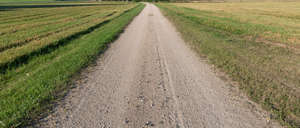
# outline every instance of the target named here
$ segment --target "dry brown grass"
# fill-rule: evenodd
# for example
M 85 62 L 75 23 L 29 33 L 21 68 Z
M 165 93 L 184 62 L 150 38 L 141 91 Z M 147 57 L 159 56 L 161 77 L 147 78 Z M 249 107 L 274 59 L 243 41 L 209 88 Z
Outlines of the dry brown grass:
M 182 34 L 185 40 L 190 43 L 195 50 L 201 55 L 206 56 L 210 61 L 214 65 L 231 76 L 232 79 L 239 82 L 239 87 L 254 101 L 262 105 L 267 110 L 272 112 L 271 118 L 279 120 L 283 124 L 289 127 L 300 128 L 300 122 L 300 53 L 299 45 L 300 47 L 299 36 L 299 30 L 295 28 L 299 27 L 299 14 L 295 13 L 300 11 L 298 7 L 300 3 L 276 3 L 198 3 L 197 4 L 185 3 L 158 4 L 161 9 L 164 13 L 175 25 Z
M 300 10 L 299 5 L 300 7 L 300 2 L 266 2 L 262 3 L 262 2 L 258 3 L 252 2 L 254 3 L 217 3 L 219 4 L 211 3 L 186 3 L 180 4 L 178 3 L 173 5 L 183 7 L 192 8 L 201 11 L 209 13 L 209 17 L 214 17 L 232 20 L 227 22 L 231 22 L 233 21 L 237 24 L 246 24 L 253 25 L 246 28 L 249 30 L 245 30 L 248 36 L 250 35 L 257 36 L 266 40 L 277 42 L 281 42 L 281 43 L 290 45 L 294 47 L 300 47 Z M 264 29 L 252 29 L 250 28 L 257 25 L 265 27 Z

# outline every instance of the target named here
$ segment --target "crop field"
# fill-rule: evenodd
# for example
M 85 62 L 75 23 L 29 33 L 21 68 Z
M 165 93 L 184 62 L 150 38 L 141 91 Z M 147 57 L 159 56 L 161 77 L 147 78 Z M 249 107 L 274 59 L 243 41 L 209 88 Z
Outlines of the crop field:
M 0 3 L 20 3 L 21 2 L 26 3 L 35 2 L 33 3 L 42 2 L 54 2 L 57 0 L 0 0 Z
M 165 15 L 173 22 L 184 38 L 199 54 L 208 58 L 216 67 L 230 75 L 233 80 L 239 82 L 239 87 L 247 93 L 249 97 L 262 105 L 264 109 L 270 110 L 272 114 L 271 118 L 280 120 L 282 124 L 291 127 L 300 127 L 300 80 L 298 76 L 300 76 L 300 10 L 300 2 L 263 2 L 261 3 L 163 3 L 157 4 Z
M 4 8 L 4 11 L 0 11 L 0 21 L 1 19 L 0 28 L 0 66 L 5 68 L 19 59 L 34 52 L 46 47 L 50 45 L 55 45 L 60 40 L 64 38 L 70 37 L 70 36 L 88 29 L 89 28 L 114 17 L 118 15 L 131 6 L 129 5 L 120 6 L 117 8 L 113 6 L 97 4 L 78 4 L 74 5 L 72 3 L 68 4 L 42 5 L 36 5 L 16 6 L 8 8 Z M 33 7 L 41 7 L 36 9 L 29 8 L 25 8 L 26 6 Z M 91 6 L 87 9 L 86 6 Z M 19 8 L 15 10 L 13 8 Z
M 222 3 L 214 4 L 210 3 L 194 4 L 174 4 L 177 6 L 191 8 L 198 10 L 201 15 L 197 14 L 193 15 L 194 16 L 203 19 L 210 19 L 202 22 L 211 22 L 209 23 L 204 23 L 212 27 L 216 27 L 223 30 L 236 34 L 247 36 L 250 38 L 256 37 L 258 40 L 267 42 L 270 41 L 276 43 L 281 43 L 294 46 L 300 48 L 300 21 L 300 12 L 299 5 L 300 7 L 300 2 L 289 2 L 284 4 L 278 3 Z
M 116 2 L 103 2 L 99 3 L 87 2 L 81 3 L 77 2 L 73 3 L 70 2 L 66 3 L 59 2 L 59 3 L 21 4 L 0 4 L 0 67 L 1 71 L 0 76 L 0 128 L 3 125 L 7 127 L 15 127 L 26 124 L 27 121 L 40 112 L 46 103 L 55 97 L 55 93 L 63 90 L 63 88 L 67 88 L 66 84 L 71 77 L 94 58 L 98 53 L 103 51 L 108 43 L 115 39 L 123 29 L 143 8 L 142 4 Z

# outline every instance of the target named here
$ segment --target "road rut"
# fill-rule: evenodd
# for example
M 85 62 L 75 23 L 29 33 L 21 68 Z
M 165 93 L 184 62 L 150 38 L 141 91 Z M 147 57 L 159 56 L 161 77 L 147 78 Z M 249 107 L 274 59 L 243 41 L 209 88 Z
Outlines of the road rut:
M 90 67 L 81 73 L 81 79 L 76 82 L 76 88 L 71 91 L 49 116 L 41 120 L 37 127 L 69 127 L 134 128 L 150 127 L 167 128 L 242 128 L 265 127 L 281 127 L 275 122 L 268 119 L 268 114 L 262 110 L 244 96 L 239 93 L 235 87 L 228 85 L 229 83 L 219 78 L 211 67 L 206 61 L 195 54 L 185 43 L 172 25 L 161 13 L 157 7 L 151 4 L 147 4 L 145 8 L 132 22 L 125 30 L 124 32 L 97 61 L 95 66 Z

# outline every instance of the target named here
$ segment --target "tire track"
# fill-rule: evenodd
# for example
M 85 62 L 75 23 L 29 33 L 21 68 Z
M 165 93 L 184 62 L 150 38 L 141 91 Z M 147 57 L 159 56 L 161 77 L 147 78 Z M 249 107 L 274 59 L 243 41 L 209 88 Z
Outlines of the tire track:
M 145 8 L 128 27 L 120 37 L 104 54 L 98 61 L 98 65 L 90 68 L 88 73 L 83 74 L 87 76 L 82 84 L 82 88 L 70 94 L 65 100 L 66 105 L 59 106 L 54 114 L 45 119 L 45 126 L 66 127 L 78 127 L 145 128 L 153 127 L 158 128 L 169 128 L 202 127 L 215 128 L 219 127 L 226 128 L 281 127 L 275 122 L 269 121 L 267 117 L 267 113 L 250 105 L 247 98 L 240 96 L 238 92 L 232 90 L 225 81 L 221 80 L 207 64 L 187 47 L 176 30 L 160 12 L 158 8 L 151 4 L 147 4 Z M 66 110 L 63 108 L 70 108 Z

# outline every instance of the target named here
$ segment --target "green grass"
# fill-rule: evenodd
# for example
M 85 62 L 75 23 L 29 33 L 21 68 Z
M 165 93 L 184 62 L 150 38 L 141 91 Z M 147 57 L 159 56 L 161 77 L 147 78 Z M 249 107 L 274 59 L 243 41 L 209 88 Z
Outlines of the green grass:
M 42 3 L 47 2 L 45 3 L 50 2 L 78 2 L 76 1 L 81 2 L 88 1 L 90 0 L 0 0 L 0 3 L 35 3 L 40 2 Z
M 264 24 L 266 22 L 261 22 L 261 24 L 256 24 L 249 20 L 243 21 L 247 16 L 241 17 L 238 14 L 233 17 L 227 15 L 233 15 L 236 13 L 223 13 L 230 10 L 223 9 L 221 12 L 215 11 L 220 8 L 212 8 L 205 10 L 205 5 L 199 5 L 199 9 L 193 9 L 189 8 L 184 4 L 162 4 L 157 4 L 165 15 L 172 21 L 188 43 L 200 54 L 208 58 L 212 64 L 216 65 L 220 69 L 230 75 L 233 80 L 239 82 L 239 88 L 248 94 L 249 97 L 256 102 L 262 105 L 264 109 L 271 111 L 272 115 L 271 118 L 279 120 L 284 125 L 297 128 L 300 127 L 300 78 L 297 76 L 300 76 L 300 54 L 295 50 L 273 44 L 273 41 L 281 41 L 276 39 L 272 40 L 270 38 L 270 43 L 266 43 L 256 39 L 261 37 L 256 35 L 265 30 L 270 31 L 289 31 L 282 26 L 274 24 L 269 26 Z M 244 5 L 239 7 L 236 12 L 242 13 Z M 223 6 L 217 4 L 215 5 L 214 4 L 208 6 Z M 188 5 L 196 8 L 197 4 L 194 5 Z M 256 13 L 260 13 L 260 11 L 255 9 Z M 252 14 L 247 14 L 250 19 Z M 264 4 L 268 7 L 268 2 Z M 261 8 L 267 11 L 269 9 Z M 288 32 L 286 36 L 290 36 Z M 290 19 L 291 21 L 295 19 Z M 261 27 L 256 27 L 257 25 Z M 282 43 L 286 42 L 278 42 Z
M 60 41 L 80 33 L 107 20 L 114 18 L 129 8 L 133 7 L 135 4 L 130 4 L 110 2 L 96 3 L 86 2 L 84 3 L 64 3 L 30 4 L 25 4 L 5 5 L 4 11 L 0 11 L 0 69 L 3 70 L 25 62 L 24 59 L 41 50 L 48 47 L 50 45 L 56 45 Z
M 77 73 L 80 69 L 84 67 L 100 53 L 104 51 L 106 47 L 106 44 L 112 41 L 121 33 L 124 28 L 142 9 L 145 6 L 140 4 L 137 6 L 132 5 L 129 9 L 131 10 L 119 14 L 87 32 L 82 35 L 64 40 L 65 44 L 57 47 L 48 47 L 47 51 L 42 54 L 37 54 L 31 57 L 28 62 L 12 69 L 8 69 L 1 77 L 6 80 L 1 81 L 0 90 L 0 120 L 6 125 L 2 127 L 16 127 L 25 125 L 27 121 L 40 113 L 43 107 L 56 98 L 56 94 L 68 88 L 68 82 L 73 75 Z
M 19 2 L 37 2 L 42 1 L 43 2 L 47 2 L 56 1 L 54 0 L 0 0 L 0 2 L 16 2 L 14 3 Z
M 205 24 L 228 32 L 242 35 L 252 37 L 257 36 L 264 40 L 283 44 L 300 48 L 300 32 L 299 28 L 300 22 L 300 11 L 298 7 L 300 6 L 300 2 L 289 2 L 285 3 L 275 2 L 268 2 L 266 3 L 221 3 L 215 4 L 211 3 L 193 4 L 188 3 L 182 4 L 173 4 L 177 6 L 190 8 L 197 9 L 193 12 L 191 9 L 192 16 L 197 17 L 202 20 L 202 24 Z

